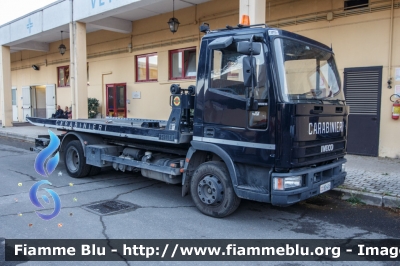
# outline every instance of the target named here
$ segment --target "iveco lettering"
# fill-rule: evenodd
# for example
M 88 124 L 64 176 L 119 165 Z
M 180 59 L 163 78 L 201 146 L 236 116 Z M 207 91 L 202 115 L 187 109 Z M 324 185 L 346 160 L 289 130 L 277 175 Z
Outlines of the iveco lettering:
M 204 33 L 198 55 L 198 68 L 189 74 L 197 79 L 197 85 L 185 88 L 173 83 L 170 88 L 171 96 L 164 101 L 170 105 L 171 111 L 168 120 L 154 120 L 134 118 L 118 118 L 62 120 L 27 117 L 28 121 L 35 125 L 58 129 L 67 132 L 60 136 L 62 157 L 68 173 L 71 177 L 82 178 L 97 174 L 102 168 L 111 166 L 118 171 L 140 171 L 142 176 L 172 184 L 182 184 L 182 196 L 189 195 L 200 212 L 213 217 L 225 217 L 237 209 L 242 199 L 253 200 L 279 206 L 288 206 L 325 192 L 344 183 L 345 178 L 346 148 L 349 108 L 346 104 L 334 53 L 331 48 L 314 40 L 283 30 L 261 25 L 228 27 L 212 31 L 205 22 L 199 29 Z M 48 140 L 42 136 L 36 140 L 36 149 L 41 150 L 48 144 Z M 92 5 L 96 6 L 97 1 L 92 1 Z M 148 106 L 154 110 L 158 106 Z
M 334 145 L 332 144 L 328 145 L 321 146 L 321 150 L 322 154 L 324 152 L 329 152 L 334 150 Z

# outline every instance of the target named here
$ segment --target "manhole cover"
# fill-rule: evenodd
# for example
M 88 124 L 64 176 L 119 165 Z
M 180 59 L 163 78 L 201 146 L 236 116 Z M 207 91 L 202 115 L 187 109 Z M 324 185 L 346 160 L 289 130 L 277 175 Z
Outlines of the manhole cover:
M 126 202 L 117 201 L 111 200 L 113 201 L 106 201 L 90 205 L 84 206 L 84 208 L 100 215 L 105 215 L 114 214 L 118 212 L 129 210 L 133 210 L 137 209 L 137 206 L 133 204 Z

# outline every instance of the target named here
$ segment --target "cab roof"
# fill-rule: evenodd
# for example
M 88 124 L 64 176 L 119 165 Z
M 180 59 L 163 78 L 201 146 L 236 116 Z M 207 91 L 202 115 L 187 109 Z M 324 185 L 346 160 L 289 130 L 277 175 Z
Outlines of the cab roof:
M 271 40 L 278 37 L 285 37 L 294 39 L 314 45 L 331 52 L 332 50 L 330 47 L 322 43 L 309 38 L 305 37 L 301 35 L 277 28 L 271 28 L 267 26 L 269 25 L 263 24 L 253 25 L 247 26 L 239 25 L 236 27 L 226 26 L 226 28 L 214 30 L 209 30 L 203 38 L 205 40 L 209 39 L 213 39 L 217 37 L 231 36 L 235 37 L 241 35 L 263 35 L 270 36 Z M 272 30 L 275 34 L 269 34 Z

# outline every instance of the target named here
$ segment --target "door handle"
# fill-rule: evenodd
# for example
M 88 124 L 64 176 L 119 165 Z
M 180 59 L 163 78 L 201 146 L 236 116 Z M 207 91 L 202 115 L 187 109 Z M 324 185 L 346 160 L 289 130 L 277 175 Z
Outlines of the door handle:
M 215 129 L 213 128 L 205 128 L 204 132 L 204 136 L 207 137 L 214 137 L 215 133 Z
M 377 121 L 377 118 L 375 117 L 372 118 L 373 121 Z

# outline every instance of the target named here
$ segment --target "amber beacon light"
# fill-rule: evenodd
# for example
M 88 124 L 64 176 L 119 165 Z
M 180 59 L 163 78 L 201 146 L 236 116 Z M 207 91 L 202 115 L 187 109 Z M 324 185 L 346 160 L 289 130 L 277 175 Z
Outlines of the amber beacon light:
M 240 24 L 243 25 L 250 26 L 250 19 L 248 15 L 242 15 L 241 22 Z

